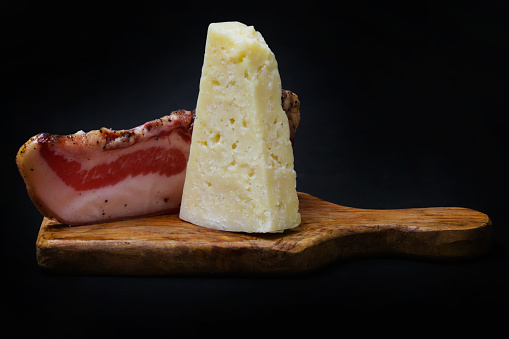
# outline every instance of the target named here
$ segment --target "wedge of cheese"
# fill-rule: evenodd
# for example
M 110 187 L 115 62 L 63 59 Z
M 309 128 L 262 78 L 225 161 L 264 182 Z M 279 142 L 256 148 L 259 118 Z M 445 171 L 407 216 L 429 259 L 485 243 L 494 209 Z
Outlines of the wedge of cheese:
M 208 32 L 191 146 L 179 218 L 194 224 L 221 230 L 247 232 L 278 232 L 298 226 L 301 220 L 298 210 L 299 204 L 296 189 L 296 173 L 294 169 L 293 149 L 289 137 L 288 119 L 281 106 L 281 82 L 276 60 L 261 34 L 252 27 L 238 22 L 211 23 Z

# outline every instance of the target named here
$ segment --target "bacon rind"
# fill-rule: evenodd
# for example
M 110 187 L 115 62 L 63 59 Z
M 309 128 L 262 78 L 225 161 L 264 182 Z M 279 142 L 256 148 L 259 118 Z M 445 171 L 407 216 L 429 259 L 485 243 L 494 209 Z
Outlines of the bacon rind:
M 77 147 L 81 149 L 87 149 L 96 150 L 100 148 L 108 150 L 130 146 L 136 142 L 140 142 L 157 136 L 169 128 L 175 128 L 182 126 L 187 129 L 191 134 L 194 117 L 193 111 L 179 110 L 173 112 L 169 115 L 145 123 L 129 130 L 114 130 L 104 127 L 98 130 L 93 130 L 85 133 L 80 131 L 74 134 L 64 135 L 60 135 L 45 133 L 40 133 L 32 138 L 24 145 L 20 149 L 21 152 L 27 143 L 35 139 L 39 142 L 64 145 L 67 147 Z

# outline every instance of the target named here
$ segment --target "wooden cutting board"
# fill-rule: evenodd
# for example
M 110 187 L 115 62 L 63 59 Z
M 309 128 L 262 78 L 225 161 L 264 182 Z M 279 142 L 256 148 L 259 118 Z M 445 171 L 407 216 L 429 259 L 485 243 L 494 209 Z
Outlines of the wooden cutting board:
M 180 220 L 177 214 L 173 214 L 93 225 L 69 227 L 44 218 L 36 243 L 38 264 L 42 267 L 53 272 L 74 274 L 123 275 L 234 274 L 282 274 L 302 272 L 318 268 L 334 261 L 361 256 L 388 256 L 397 255 L 422 258 L 453 259 L 477 256 L 486 252 L 490 246 L 491 222 L 487 215 L 470 209 L 453 207 L 382 210 L 359 209 L 341 206 L 324 201 L 305 193 L 299 193 L 302 222 L 300 226 L 277 234 L 251 234 L 220 231 L 200 227 Z

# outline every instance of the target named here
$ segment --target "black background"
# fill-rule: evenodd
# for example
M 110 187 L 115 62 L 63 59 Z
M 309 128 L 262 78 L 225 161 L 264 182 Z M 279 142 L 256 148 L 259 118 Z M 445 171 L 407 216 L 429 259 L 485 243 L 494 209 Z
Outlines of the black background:
M 226 5 L 218 2 L 143 2 L 132 4 L 121 1 L 98 5 L 83 1 L 44 2 L 0 4 L 1 101 L 0 111 L 6 119 L 7 147 L 2 147 L 3 193 L 2 276 L 4 283 L 2 329 L 3 333 L 36 333 L 41 337 L 123 336 L 174 337 L 219 333 L 238 335 L 256 334 L 371 335 L 502 337 L 508 334 L 508 219 L 505 209 L 508 202 L 507 101 L 508 13 L 492 3 L 472 5 L 456 2 L 380 4 L 376 2 L 237 2 Z M 61 135 L 105 127 L 125 130 L 180 108 L 195 108 L 208 23 L 233 20 L 245 22 L 260 31 L 277 57 L 283 87 L 300 95 L 302 117 L 294 149 L 299 190 L 338 204 L 366 208 L 393 208 L 447 206 L 469 207 L 487 213 L 494 223 L 492 251 L 483 257 L 455 262 L 442 262 L 396 258 L 368 258 L 339 262 L 303 276 L 279 278 L 257 277 L 168 277 L 162 278 L 57 276 L 40 271 L 35 260 L 35 242 L 42 217 L 29 199 L 14 162 L 17 149 L 31 136 L 43 131 Z

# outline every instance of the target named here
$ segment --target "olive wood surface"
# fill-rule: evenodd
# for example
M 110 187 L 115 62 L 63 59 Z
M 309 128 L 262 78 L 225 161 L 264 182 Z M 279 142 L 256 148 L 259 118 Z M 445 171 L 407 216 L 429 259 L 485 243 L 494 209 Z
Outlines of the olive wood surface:
M 486 214 L 466 208 L 446 207 L 383 210 L 350 208 L 327 202 L 305 193 L 299 193 L 302 222 L 300 226 L 283 232 L 269 234 L 225 232 L 197 226 L 180 220 L 177 213 L 172 214 L 92 225 L 70 227 L 45 218 L 42 223 L 36 244 L 37 259 L 40 266 L 52 272 L 68 274 L 119 275 L 237 274 L 283 274 L 303 272 L 321 267 L 334 261 L 362 256 L 405 256 L 421 258 L 454 259 L 478 256 L 488 251 L 490 246 L 491 221 Z

